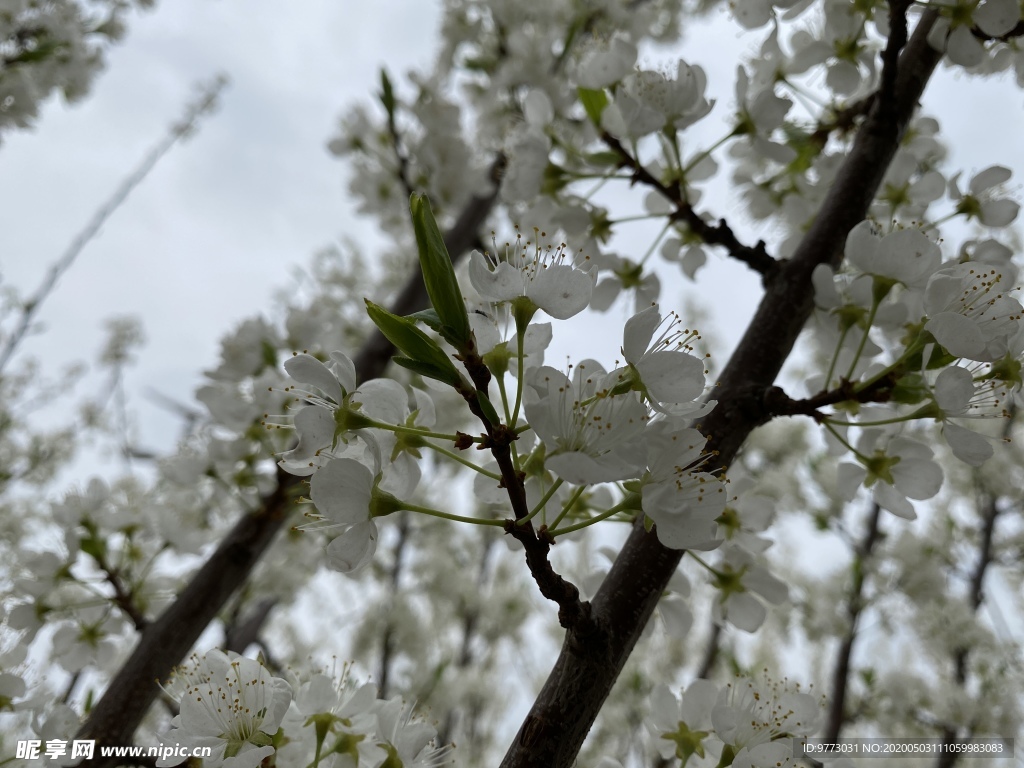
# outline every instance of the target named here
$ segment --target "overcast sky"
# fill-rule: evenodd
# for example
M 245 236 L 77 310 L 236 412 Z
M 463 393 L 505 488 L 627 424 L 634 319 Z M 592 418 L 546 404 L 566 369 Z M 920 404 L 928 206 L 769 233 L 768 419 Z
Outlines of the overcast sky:
M 54 369 L 73 360 L 93 359 L 103 340 L 103 319 L 130 313 L 142 318 L 148 342 L 127 384 L 143 445 L 169 448 L 176 433 L 174 421 L 142 398 L 148 387 L 188 401 L 203 371 L 216 363 L 220 334 L 261 308 L 318 249 L 343 234 L 365 245 L 377 238 L 373 222 L 357 220 L 346 194 L 345 165 L 326 154 L 325 146 L 345 105 L 372 98 L 384 63 L 396 78 L 411 68 L 429 66 L 436 44 L 440 2 L 306 0 L 301 5 L 255 0 L 177 0 L 130 19 L 127 39 L 109 52 L 107 68 L 83 103 L 68 107 L 55 98 L 44 107 L 37 129 L 7 135 L 0 149 L 0 272 L 5 282 L 30 295 L 75 234 L 181 113 L 195 83 L 223 70 L 233 80 L 218 114 L 204 120 L 199 135 L 172 151 L 87 248 L 40 313 L 47 330 L 24 345 Z M 926 103 L 956 147 L 954 159 L 971 171 L 999 161 L 1020 172 L 1024 167 L 1024 149 L 1017 138 L 1024 127 L 1024 98 L 1007 84 L 951 76 L 947 70 L 930 87 Z M 749 51 L 756 38 L 739 38 L 732 26 L 717 34 L 690 35 L 682 47 L 684 57 L 709 69 L 711 95 L 720 99 L 716 112 L 730 109 L 736 56 L 722 56 L 723 47 Z M 756 283 L 737 263 L 710 267 L 697 291 L 734 330 L 742 327 L 756 297 Z M 727 211 L 736 201 L 723 196 L 716 204 Z

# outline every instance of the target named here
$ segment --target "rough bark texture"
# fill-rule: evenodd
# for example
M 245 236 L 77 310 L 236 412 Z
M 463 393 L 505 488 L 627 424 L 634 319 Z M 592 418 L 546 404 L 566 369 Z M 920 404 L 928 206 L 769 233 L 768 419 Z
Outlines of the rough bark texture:
M 774 381 L 813 308 L 812 272 L 818 264 L 838 265 L 847 234 L 865 216 L 940 55 L 928 46 L 926 36 L 936 16 L 926 11 L 901 56 L 888 93 L 882 92 L 859 130 L 852 148 L 814 221 L 792 259 L 780 263 L 749 326 L 727 366 L 713 397 L 720 403 L 702 425 L 720 467 L 729 464 L 751 431 L 767 419 L 763 397 Z M 682 553 L 664 548 L 653 534 L 645 533 L 640 519 L 592 603 L 595 630 L 584 637 L 569 630 L 552 672 L 501 764 L 502 768 L 567 768 L 573 764 L 587 734 L 679 562 Z M 895 62 L 897 51 L 887 50 L 886 63 Z
M 75 738 L 96 740 L 98 745 L 129 745 L 138 726 L 159 692 L 157 681 L 164 681 L 189 652 L 203 631 L 246 579 L 287 519 L 292 510 L 301 479 L 278 471 L 276 488 L 262 500 L 260 508 L 242 517 L 168 609 L 146 628 L 131 656 L 112 681 Z M 455 260 L 478 242 L 479 233 L 496 200 L 499 180 L 504 168 L 504 158 L 499 158 L 492 166 L 493 191 L 489 195 L 472 198 L 445 237 L 445 244 Z M 358 379 L 362 381 L 381 376 L 395 350 L 376 329 L 354 359 Z M 410 278 L 393 303 L 391 312 L 403 315 L 423 309 L 427 304 L 426 290 L 418 269 Z M 121 762 L 116 758 L 102 759 L 98 757 L 90 763 L 90 768 L 107 768 Z

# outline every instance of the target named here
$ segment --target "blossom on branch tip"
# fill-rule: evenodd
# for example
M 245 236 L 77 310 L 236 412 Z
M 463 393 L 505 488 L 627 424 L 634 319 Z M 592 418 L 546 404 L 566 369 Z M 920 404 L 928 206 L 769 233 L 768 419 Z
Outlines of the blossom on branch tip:
M 474 250 L 470 257 L 469 274 L 472 284 L 483 298 L 496 302 L 506 302 L 524 298 L 553 317 L 564 320 L 574 316 L 587 307 L 590 302 L 597 273 L 588 257 L 581 254 L 571 257 L 563 243 L 555 248 L 522 240 L 518 234 L 514 244 L 506 242 L 503 254 L 495 255 Z
M 700 404 L 693 402 L 704 393 L 705 381 L 704 361 L 693 354 L 690 343 L 700 338 L 698 333 L 682 326 L 679 316 L 673 313 L 663 318 L 656 304 L 636 314 L 626 322 L 621 350 L 628 365 L 611 373 L 617 380 L 615 391 L 634 389 L 642 394 L 654 410 L 679 416 L 685 415 L 694 418 L 705 415 L 713 409 L 715 402 Z

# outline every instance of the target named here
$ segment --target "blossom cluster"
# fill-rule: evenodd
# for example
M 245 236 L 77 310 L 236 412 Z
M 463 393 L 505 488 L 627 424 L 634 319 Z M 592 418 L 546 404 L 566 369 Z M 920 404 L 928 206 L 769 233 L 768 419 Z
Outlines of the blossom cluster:
M 176 671 L 166 690 L 181 707 L 164 739 L 167 744 L 210 749 L 210 757 L 203 760 L 204 767 L 255 768 L 271 757 L 279 764 L 302 765 L 317 764 L 406 768 L 439 766 L 449 762 L 451 748 L 434 746 L 436 730 L 413 713 L 399 698 L 380 700 L 373 684 L 354 685 L 345 671 L 339 681 L 319 672 L 304 681 L 273 676 L 260 661 L 212 650 Z M 160 759 L 157 766 L 174 766 L 185 759 L 174 755 Z

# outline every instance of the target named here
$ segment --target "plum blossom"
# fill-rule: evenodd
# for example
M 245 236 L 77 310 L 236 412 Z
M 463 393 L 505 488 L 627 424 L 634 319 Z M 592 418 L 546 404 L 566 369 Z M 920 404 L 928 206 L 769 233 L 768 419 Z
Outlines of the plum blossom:
M 995 379 L 982 377 L 977 381 L 970 369 L 954 365 L 942 370 L 936 379 L 933 391 L 934 409 L 924 408 L 923 415 L 934 415 L 936 419 L 943 422 L 942 433 L 956 457 L 971 466 L 980 466 L 993 455 L 994 450 L 989 439 L 953 421 L 965 419 L 1005 418 L 1011 416 L 1006 407 L 1010 394 L 1002 382 Z
M 1015 220 L 1020 210 L 1020 205 L 1015 201 L 1005 197 L 999 197 L 998 192 L 1002 185 L 1011 178 L 1012 172 L 1008 168 L 1001 166 L 990 166 L 972 177 L 966 194 L 961 193 L 959 187 L 959 172 L 949 179 L 949 195 L 957 204 L 956 209 L 957 213 L 965 214 L 968 219 L 976 218 L 985 226 L 998 228 L 1007 226 Z
M 297 412 L 293 420 L 293 425 L 298 434 L 298 442 L 294 448 L 281 454 L 280 466 L 292 474 L 309 475 L 320 465 L 314 459 L 325 449 L 337 447 L 339 442 L 346 444 L 353 435 L 365 436 L 356 431 L 367 426 L 366 419 L 354 410 L 351 403 L 352 395 L 356 388 L 355 364 L 342 352 L 333 352 L 329 365 L 306 353 L 296 354 L 284 363 L 285 371 L 296 381 L 314 389 L 286 388 L 287 392 L 300 394 L 306 405 Z
M 590 302 L 596 276 L 588 257 L 581 254 L 571 258 L 564 244 L 554 248 L 521 240 L 521 235 L 517 235 L 515 243 L 505 243 L 503 256 L 473 250 L 469 264 L 469 275 L 473 286 L 484 298 L 494 302 L 505 302 L 523 298 L 529 299 L 535 307 L 558 319 L 568 319 L 585 309 Z
M 375 706 L 378 738 L 383 739 L 378 743 L 388 755 L 384 765 L 400 766 L 404 768 L 429 768 L 446 764 L 451 750 L 449 746 L 436 747 L 433 742 L 437 735 L 436 729 L 428 723 L 413 716 L 413 708 L 406 705 L 399 696 L 386 701 L 378 701 Z
M 886 443 L 882 429 L 864 429 L 856 447 L 859 465 L 844 462 L 839 465 L 837 475 L 837 489 L 841 498 L 851 501 L 861 484 L 872 489 L 872 499 L 883 508 L 907 520 L 916 519 L 916 512 L 908 499 L 925 500 L 933 497 L 942 486 L 943 471 L 932 457 L 933 451 L 924 444 L 902 436 L 891 437 Z
M 789 597 L 786 584 L 774 576 L 762 565 L 756 562 L 753 556 L 738 546 L 733 545 L 726 548 L 721 563 L 715 566 L 714 584 L 721 591 L 721 598 L 715 602 L 713 613 L 717 622 L 726 621 L 745 632 L 755 632 L 767 617 L 767 610 L 762 602 L 755 595 L 774 605 L 781 605 Z
M 941 252 L 938 246 L 920 231 L 912 229 L 898 230 L 881 237 L 870 222 L 864 221 L 853 228 L 847 237 L 845 255 L 850 264 L 862 272 L 891 284 L 898 283 L 910 288 L 923 288 L 941 263 Z
M 735 750 L 737 760 L 744 766 L 792 765 L 790 745 L 785 743 L 786 754 L 776 754 L 769 748 L 785 736 L 809 736 L 816 732 L 821 718 L 820 702 L 809 694 L 801 692 L 798 685 L 793 691 L 786 680 L 780 682 L 772 681 L 765 672 L 761 681 L 740 677 L 723 687 L 711 712 L 711 719 L 716 735 Z M 764 762 L 767 756 L 771 762 Z M 775 759 L 783 760 L 776 764 Z
M 629 318 L 625 326 L 622 352 L 628 365 L 611 373 L 620 380 L 615 391 L 625 388 L 639 391 L 655 410 L 680 416 L 685 415 L 694 418 L 705 415 L 713 409 L 715 401 L 703 405 L 693 402 L 704 392 L 705 380 L 704 362 L 692 353 L 690 342 L 700 338 L 698 332 L 682 328 L 678 315 L 672 314 L 663 319 L 656 304 Z
M 212 747 L 212 756 L 204 759 L 204 766 L 227 766 L 231 768 L 255 768 L 275 752 L 272 741 L 291 702 L 292 690 L 284 679 L 273 677 L 258 661 L 212 649 L 201 657 L 194 655 L 189 665 L 176 671 L 170 687 L 173 695 L 180 703 L 180 713 L 172 721 L 172 728 L 164 740 L 194 747 Z M 187 758 L 171 756 L 159 759 L 157 766 L 172 766 L 183 762 Z
M 333 569 L 346 573 L 358 570 L 367 564 L 375 552 L 378 533 L 374 518 L 387 515 L 402 508 L 401 501 L 379 487 L 383 475 L 379 471 L 375 474 L 363 464 L 351 458 L 339 458 L 331 461 L 313 476 L 310 485 L 310 497 L 319 512 L 314 518 L 316 522 L 303 527 L 326 530 L 340 528 L 341 532 L 327 547 L 328 562 Z
M 679 60 L 674 80 L 657 71 L 642 70 L 626 77 L 615 91 L 614 99 L 603 111 L 601 120 L 603 128 L 613 135 L 636 139 L 664 129 L 681 130 L 703 118 L 710 112 L 712 105 L 704 96 L 707 80 L 705 73 L 699 66 L 691 66 Z
M 998 269 L 967 263 L 940 270 L 933 275 L 926 288 L 924 306 L 928 319 L 925 327 L 948 352 L 957 357 L 983 362 L 995 360 L 1007 354 L 1009 341 L 1018 331 L 1024 309 L 1016 299 L 1005 295 L 1004 290 L 1010 290 L 1003 282 L 1003 275 Z
M 606 43 L 602 41 L 592 41 L 589 48 L 584 54 L 577 67 L 577 82 L 579 86 L 589 89 L 599 89 L 614 84 L 632 72 L 638 53 L 636 46 L 621 37 L 616 36 Z
M 650 695 L 651 708 L 645 726 L 656 739 L 655 745 L 663 760 L 670 760 L 674 757 L 681 759 L 684 766 L 691 756 L 705 757 L 705 742 L 712 732 L 710 714 L 719 694 L 718 687 L 708 679 L 696 679 L 682 693 L 681 699 L 676 697 L 665 684 L 657 684 Z
M 644 512 L 656 525 L 657 538 L 664 546 L 676 549 L 710 550 L 719 545 L 716 520 L 725 508 L 727 497 L 723 483 L 714 475 L 699 470 L 709 456 L 703 452 L 707 439 L 696 429 L 685 427 L 675 420 L 661 420 L 651 424 L 645 432 L 649 470 L 642 480 L 642 507 Z
M 649 417 L 647 409 L 633 392 L 614 396 L 608 388 L 609 378 L 598 362 L 588 360 L 577 364 L 571 379 L 556 369 L 546 366 L 533 370 L 524 399 L 526 416 L 535 431 L 547 448 L 546 467 L 566 481 L 576 484 L 586 484 L 628 479 L 639 475 L 644 466 L 637 459 L 643 456 L 643 431 Z

